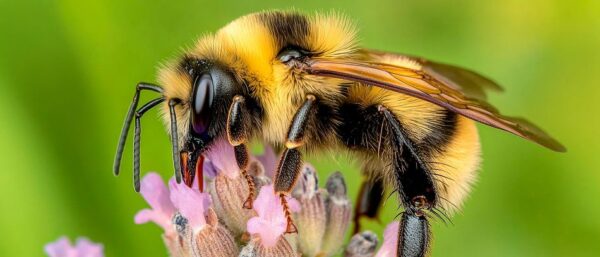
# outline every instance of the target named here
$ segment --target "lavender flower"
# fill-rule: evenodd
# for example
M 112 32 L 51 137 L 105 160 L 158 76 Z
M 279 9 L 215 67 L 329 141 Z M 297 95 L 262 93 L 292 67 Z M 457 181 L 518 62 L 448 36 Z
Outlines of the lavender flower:
M 171 257 L 228 256 L 251 257 L 291 256 L 323 257 L 334 256 L 342 252 L 347 257 L 383 257 L 394 256 L 396 249 L 398 223 L 392 223 L 386 230 L 383 247 L 375 254 L 378 242 L 377 236 L 371 232 L 365 232 L 355 235 L 345 249 L 343 240 L 350 225 L 352 205 L 347 195 L 347 190 L 342 173 L 336 172 L 327 179 L 326 189 L 320 188 L 316 169 L 309 164 L 303 166 L 301 175 L 291 195 L 286 198 L 295 223 L 298 229 L 298 234 L 285 234 L 287 223 L 280 197 L 274 190 L 272 182 L 277 160 L 272 149 L 266 148 L 264 156 L 252 157 L 247 172 L 252 178 L 258 195 L 253 199 L 253 209 L 242 208 L 250 190 L 246 178 L 241 173 L 236 163 L 232 148 L 226 140 L 218 140 L 205 156 L 204 169 L 207 173 L 205 184 L 208 192 L 201 192 L 197 186 L 190 188 L 183 184 L 177 184 L 171 178 L 168 189 L 156 173 L 149 173 L 142 181 L 141 193 L 152 208 L 140 211 L 135 218 L 136 223 L 154 222 L 164 229 L 163 238 Z
M 102 244 L 96 244 L 83 237 L 78 238 L 74 247 L 67 237 L 60 237 L 57 241 L 47 244 L 44 248 L 46 254 L 50 257 L 104 257 L 103 248 Z

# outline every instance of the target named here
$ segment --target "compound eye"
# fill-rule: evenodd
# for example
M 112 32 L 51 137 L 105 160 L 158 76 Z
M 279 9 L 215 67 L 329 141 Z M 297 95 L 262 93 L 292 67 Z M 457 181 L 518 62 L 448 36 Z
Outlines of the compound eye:
M 193 91 L 191 104 L 192 110 L 192 117 L 191 121 L 194 132 L 199 135 L 204 135 L 207 131 L 210 121 L 211 114 L 209 109 L 211 109 L 215 91 L 212 76 L 209 74 L 204 74 L 198 77 L 197 77 L 194 83 L 194 91 Z
M 278 55 L 278 58 L 281 62 L 286 63 L 294 59 L 297 59 L 303 56 L 305 56 L 304 55 L 301 50 L 296 49 L 292 48 L 282 50 Z

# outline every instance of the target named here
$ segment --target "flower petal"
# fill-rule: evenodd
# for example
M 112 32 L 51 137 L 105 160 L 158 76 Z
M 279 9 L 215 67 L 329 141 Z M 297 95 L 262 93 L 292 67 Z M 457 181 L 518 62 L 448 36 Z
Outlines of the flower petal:
M 103 251 L 103 245 L 101 244 L 97 244 L 92 242 L 88 239 L 84 237 L 81 237 L 77 239 L 76 243 L 75 248 L 78 254 L 78 257 L 102 257 L 104 256 Z
M 152 209 L 162 213 L 170 219 L 175 212 L 175 209 L 171 202 L 169 198 L 169 192 L 165 184 L 160 176 L 156 172 L 151 172 L 144 176 L 141 182 L 141 188 L 140 192 L 144 198 L 152 208 Z
M 174 205 L 185 218 L 187 218 L 190 224 L 194 230 L 199 230 L 206 225 L 206 210 L 210 207 L 211 203 L 210 196 L 206 193 L 201 193 L 199 190 L 191 188 L 183 184 L 178 184 L 174 181 L 170 181 L 169 185 L 171 192 L 170 198 Z
M 266 185 L 261 188 L 258 196 L 254 202 L 253 207 L 259 216 L 250 219 L 247 224 L 247 229 L 249 233 L 258 235 L 265 246 L 269 247 L 273 246 L 277 243 L 277 239 L 286 231 L 287 225 L 287 221 L 279 196 L 274 191 L 273 185 Z M 296 211 L 300 209 L 300 205 L 294 198 L 288 197 L 288 205 L 292 211 Z
M 60 237 L 57 241 L 49 243 L 44 246 L 44 249 L 46 253 L 49 257 L 65 257 L 70 256 L 71 252 L 75 251 L 74 250 L 70 243 L 68 238 L 64 236 Z
M 231 178 L 235 178 L 239 175 L 240 171 L 236 161 L 233 146 L 231 146 L 227 140 L 228 139 L 220 138 L 215 140 L 213 144 L 209 149 L 206 154 L 207 157 L 217 170 L 221 172 Z
M 266 247 L 272 247 L 276 245 L 281 235 L 282 236 L 286 229 L 285 224 L 276 224 L 268 221 L 259 217 L 254 217 L 248 220 L 248 224 L 247 229 L 250 234 L 258 234 L 262 244 Z
M 398 236 L 399 222 L 397 221 L 389 224 L 386 228 L 384 232 L 384 241 L 381 247 L 375 256 L 376 257 L 396 257 L 397 248 Z

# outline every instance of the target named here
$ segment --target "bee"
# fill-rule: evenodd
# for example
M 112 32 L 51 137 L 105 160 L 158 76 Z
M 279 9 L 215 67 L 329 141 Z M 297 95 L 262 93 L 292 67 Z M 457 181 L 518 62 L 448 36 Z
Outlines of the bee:
M 259 140 L 282 150 L 274 181 L 274 189 L 280 196 L 288 222 L 287 233 L 296 231 L 284 196 L 290 193 L 296 183 L 305 155 L 333 151 L 345 151 L 357 158 L 365 175 L 372 178 L 371 185 L 362 189 L 366 203 L 359 203 L 356 214 L 375 215 L 378 201 L 382 193 L 382 181 L 398 194 L 399 203 L 404 209 L 400 217 L 398 256 L 425 256 L 430 246 L 429 218 L 459 209 L 476 176 L 480 161 L 480 145 L 476 126 L 477 122 L 509 132 L 555 151 L 566 151 L 561 144 L 527 121 L 503 115 L 486 101 L 486 92 L 501 89 L 496 83 L 470 70 L 407 55 L 377 51 L 360 47 L 357 43 L 355 26 L 344 17 L 334 14 L 308 16 L 294 12 L 269 11 L 247 15 L 233 21 L 215 33 L 204 36 L 181 57 L 161 68 L 158 77 L 161 86 L 148 83 L 139 83 L 124 123 L 115 159 L 114 172 L 118 175 L 122 153 L 130 125 L 134 120 L 134 189 L 139 192 L 141 116 L 155 106 L 162 106 L 165 122 L 171 138 L 173 160 L 176 180 L 190 185 L 196 176 L 202 176 L 202 156 L 216 140 L 228 140 L 234 149 L 235 157 L 241 173 L 248 181 L 250 193 L 244 207 L 251 208 L 255 193 L 252 179 L 247 173 L 249 160 L 248 145 L 251 140 Z M 141 91 L 155 91 L 161 96 L 138 108 L 138 102 Z

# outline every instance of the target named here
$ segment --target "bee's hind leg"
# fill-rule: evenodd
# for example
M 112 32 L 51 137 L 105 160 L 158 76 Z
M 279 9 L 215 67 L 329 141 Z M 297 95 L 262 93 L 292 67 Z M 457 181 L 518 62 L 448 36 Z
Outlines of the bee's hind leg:
M 392 159 L 396 184 L 401 201 L 406 209 L 401 218 L 398 235 L 398 256 L 407 257 L 417 257 L 426 256 L 429 250 L 430 232 L 429 224 L 425 212 L 436 206 L 437 198 L 437 193 L 431 172 L 421 158 L 417 148 L 413 144 L 406 134 L 402 126 L 393 113 L 383 106 L 378 106 L 378 111 L 384 116 L 384 120 L 391 132 L 390 139 Z
M 249 163 L 249 151 L 247 146 L 248 134 L 248 129 L 250 122 L 250 116 L 245 103 L 245 98 L 240 95 L 236 95 L 233 99 L 232 103 L 229 109 L 226 126 L 227 136 L 228 140 L 233 147 L 237 164 L 248 184 L 249 194 L 243 206 L 244 208 L 251 209 L 253 205 L 253 201 L 255 194 L 255 186 L 253 178 L 249 175 L 247 171 Z
M 354 210 L 354 234 L 358 233 L 361 229 L 360 220 L 364 217 L 369 219 L 373 219 L 380 222 L 379 217 L 379 213 L 384 200 L 384 185 L 382 179 L 371 179 L 367 178 L 362 182 L 357 199 L 356 206 Z M 362 172 L 367 174 L 370 172 Z
M 305 144 L 305 132 L 311 120 L 315 118 L 316 108 L 316 98 L 312 95 L 307 95 L 304 103 L 296 113 L 288 130 L 287 139 L 285 143 L 285 149 L 279 162 L 274 182 L 274 191 L 279 194 L 287 220 L 287 226 L 286 233 L 294 233 L 298 230 L 293 223 L 287 202 L 286 197 L 292 190 L 299 176 L 303 161 L 299 147 Z

